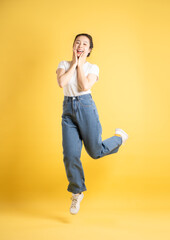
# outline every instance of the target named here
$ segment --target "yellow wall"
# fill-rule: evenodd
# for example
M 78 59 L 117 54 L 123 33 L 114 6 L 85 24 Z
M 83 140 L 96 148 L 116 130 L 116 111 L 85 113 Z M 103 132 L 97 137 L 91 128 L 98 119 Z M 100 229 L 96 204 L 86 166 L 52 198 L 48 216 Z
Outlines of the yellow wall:
M 94 41 L 94 48 L 91 55 L 87 60 L 98 65 L 100 69 L 99 80 L 92 88 L 92 95 L 97 106 L 103 130 L 103 140 L 113 135 L 116 128 L 122 128 L 129 134 L 129 138 L 125 146 L 120 148 L 119 153 L 96 160 L 92 159 L 83 148 L 81 159 L 83 163 L 88 194 L 94 195 L 108 192 L 115 194 L 125 195 L 135 194 L 141 196 L 169 196 L 168 188 L 170 184 L 170 153 L 169 149 L 170 113 L 169 106 L 170 74 L 169 70 L 170 48 L 170 35 L 169 31 L 170 19 L 169 11 L 170 5 L 168 1 L 124 1 L 75 1 L 43 1 L 34 0 L 30 1 L 2 1 L 0 6 L 0 29 L 1 33 L 0 44 L 1 61 L 0 66 L 0 96 L 1 100 L 0 137 L 0 193 L 2 199 L 13 200 L 23 197 L 43 196 L 60 196 L 67 193 L 67 181 L 63 163 L 62 148 L 61 122 L 63 91 L 57 84 L 55 71 L 60 60 L 72 60 L 72 44 L 76 34 L 84 32 L 91 34 Z

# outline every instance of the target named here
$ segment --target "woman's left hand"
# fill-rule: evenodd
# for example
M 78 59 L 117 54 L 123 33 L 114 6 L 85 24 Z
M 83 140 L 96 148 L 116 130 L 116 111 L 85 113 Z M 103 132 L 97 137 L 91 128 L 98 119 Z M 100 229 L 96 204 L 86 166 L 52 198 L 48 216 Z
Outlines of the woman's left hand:
M 86 60 L 87 54 L 88 56 L 88 51 L 84 51 L 83 54 L 82 52 L 78 59 L 78 64 L 76 65 L 80 66 L 83 66 Z

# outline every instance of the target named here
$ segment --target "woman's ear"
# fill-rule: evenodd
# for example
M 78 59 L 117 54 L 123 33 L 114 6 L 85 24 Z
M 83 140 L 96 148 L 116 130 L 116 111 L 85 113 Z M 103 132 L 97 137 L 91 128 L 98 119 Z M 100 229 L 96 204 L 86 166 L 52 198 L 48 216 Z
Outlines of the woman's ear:
M 92 49 L 90 47 L 89 52 L 90 53 Z

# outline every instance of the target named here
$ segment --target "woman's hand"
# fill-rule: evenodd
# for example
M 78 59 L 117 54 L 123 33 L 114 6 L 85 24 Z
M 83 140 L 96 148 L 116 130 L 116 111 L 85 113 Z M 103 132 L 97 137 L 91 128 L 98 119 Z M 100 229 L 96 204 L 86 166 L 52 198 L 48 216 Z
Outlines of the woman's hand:
M 87 55 L 88 55 L 88 51 L 83 51 L 85 52 L 82 52 L 78 59 L 78 66 L 83 66 L 84 62 L 85 63 Z
M 73 48 L 73 52 L 72 61 L 73 66 L 75 63 L 76 68 L 78 63 L 77 56 L 77 50 Z

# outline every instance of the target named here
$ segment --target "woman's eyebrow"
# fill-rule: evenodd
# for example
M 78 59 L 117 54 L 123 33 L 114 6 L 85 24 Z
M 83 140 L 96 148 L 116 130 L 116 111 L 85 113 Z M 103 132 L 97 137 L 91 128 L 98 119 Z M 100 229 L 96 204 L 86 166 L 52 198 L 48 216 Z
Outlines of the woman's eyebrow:
M 77 40 L 75 41 L 79 41 L 81 40 Z M 83 41 L 86 42 L 87 44 L 87 41 Z

